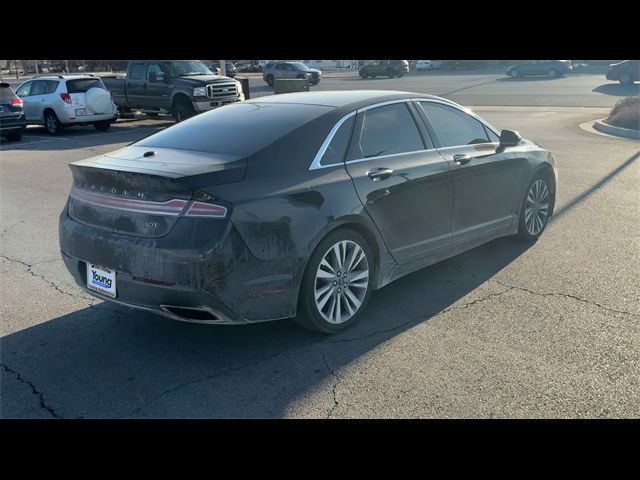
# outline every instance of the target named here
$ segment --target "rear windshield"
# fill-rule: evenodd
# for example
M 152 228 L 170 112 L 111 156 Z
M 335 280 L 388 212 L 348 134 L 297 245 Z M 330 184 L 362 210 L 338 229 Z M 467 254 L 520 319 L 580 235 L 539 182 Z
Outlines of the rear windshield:
M 90 78 L 86 79 L 82 79 L 68 80 L 66 81 L 68 93 L 83 93 L 87 92 L 91 88 L 100 88 L 106 90 L 106 88 L 100 79 Z
M 2 86 L 0 88 L 0 98 L 4 99 L 7 98 L 15 98 L 16 95 L 10 87 L 6 87 Z
M 266 147 L 306 123 L 330 111 L 332 107 L 300 104 L 256 103 L 236 103 L 207 112 L 175 125 L 148 137 L 133 145 L 144 147 L 171 148 L 243 156 L 248 156 Z

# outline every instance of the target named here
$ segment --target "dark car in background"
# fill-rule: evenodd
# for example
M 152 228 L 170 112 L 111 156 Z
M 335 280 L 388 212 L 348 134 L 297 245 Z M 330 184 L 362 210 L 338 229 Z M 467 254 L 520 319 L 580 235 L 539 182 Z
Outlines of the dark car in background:
M 225 61 L 225 65 L 226 71 L 225 76 L 233 78 L 237 75 L 238 71 L 235 64 L 229 61 Z M 222 70 L 219 61 L 215 61 L 208 65 L 207 65 L 210 70 L 214 72 L 218 70 L 221 72 Z
M 406 60 L 377 60 L 364 65 L 359 70 L 359 74 L 361 78 L 375 78 L 378 76 L 386 76 L 389 78 L 397 77 L 399 78 L 410 72 L 409 71 L 409 62 Z
M 275 79 L 307 79 L 311 85 L 317 85 L 320 81 L 322 77 L 322 72 L 319 70 L 310 68 L 301 62 L 283 61 L 281 62 L 271 62 L 266 64 L 263 70 L 263 79 L 269 86 L 273 86 Z
M 236 63 L 236 67 L 238 72 L 241 73 L 262 73 L 263 69 L 263 68 L 260 64 L 247 62 L 244 62 L 240 63 Z
M 569 60 L 533 60 L 509 66 L 506 71 L 506 74 L 512 78 L 520 78 L 528 76 L 547 76 L 553 78 L 560 77 L 572 71 L 572 62 Z
M 342 331 L 360 319 L 372 292 L 405 275 L 499 237 L 517 234 L 526 241 L 536 241 L 553 212 L 557 177 L 553 154 L 509 129 L 500 132 L 471 111 L 448 100 L 428 95 L 395 91 L 358 90 L 292 93 L 263 97 L 219 108 L 179 123 L 114 152 L 69 164 L 73 177 L 69 199 L 59 219 L 59 244 L 66 267 L 79 285 L 97 297 L 185 321 L 242 324 L 295 317 L 301 325 L 327 333 Z
M 617 63 L 608 65 L 605 79 L 618 81 L 622 84 L 631 84 L 637 81 L 640 81 L 640 60 L 627 60 Z
M 5 137 L 9 141 L 20 141 L 27 124 L 23 108 L 23 99 L 19 98 L 8 83 L 2 82 L 0 85 L 0 135 Z

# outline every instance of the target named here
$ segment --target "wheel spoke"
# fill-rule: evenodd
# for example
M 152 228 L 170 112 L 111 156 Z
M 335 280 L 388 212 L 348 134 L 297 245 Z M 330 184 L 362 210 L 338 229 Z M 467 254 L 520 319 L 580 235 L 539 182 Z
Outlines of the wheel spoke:
M 333 266 L 328 262 L 326 257 L 324 258 L 323 258 L 320 264 L 321 267 L 324 267 L 329 270 L 329 272 L 335 275 L 335 270 Z
M 319 268 L 317 272 L 317 278 L 324 279 L 333 279 L 335 276 L 335 274 Z
M 336 308 L 336 313 L 335 317 L 336 323 L 340 323 L 342 319 L 341 316 L 341 302 L 342 296 L 339 292 L 336 296 L 336 300 L 335 304 Z
M 351 314 L 355 313 L 354 312 L 354 307 L 357 311 L 361 303 L 361 302 L 351 290 L 352 289 L 348 288 L 346 289 L 345 290 L 345 299 L 347 299 L 347 304 L 349 308 Z M 349 302 L 353 303 L 353 307 L 352 309 Z

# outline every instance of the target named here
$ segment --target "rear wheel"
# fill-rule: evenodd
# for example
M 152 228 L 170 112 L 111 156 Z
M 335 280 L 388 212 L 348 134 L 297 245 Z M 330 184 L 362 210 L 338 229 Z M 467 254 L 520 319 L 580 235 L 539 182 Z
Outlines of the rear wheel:
M 387 73 L 388 78 L 392 78 L 396 75 L 393 69 L 389 69 L 388 68 Z
M 620 75 L 619 80 L 620 84 L 629 84 L 633 83 L 631 76 L 627 73 L 622 73 L 624 74 Z
M 374 263 L 374 258 L 370 247 L 362 235 L 349 229 L 341 228 L 332 232 L 321 241 L 310 258 L 304 275 L 299 297 L 300 313 L 294 320 L 303 327 L 325 333 L 334 333 L 347 329 L 359 320 L 371 295 Z
M 48 110 L 45 114 L 44 118 L 45 122 L 45 126 L 48 132 L 52 135 L 56 135 L 60 134 L 63 129 L 63 125 L 59 120 L 56 114 L 52 110 Z
M 361 70 L 359 73 L 360 77 L 364 79 L 366 79 L 368 76 L 367 72 L 365 71 L 367 70 Z
M 520 214 L 519 222 L 518 237 L 524 240 L 532 242 L 536 241 L 545 229 L 550 215 L 553 209 L 554 195 L 551 189 L 550 175 L 547 171 L 536 174 L 528 185 Z
M 553 78 L 558 77 L 559 73 L 556 69 L 550 69 L 548 72 L 549 77 Z
M 510 72 L 509 74 L 511 78 L 519 78 L 521 76 L 519 71 L 515 69 L 511 71 Z
M 176 122 L 180 122 L 194 115 L 195 111 L 192 105 L 188 100 L 184 99 L 178 99 L 175 103 L 172 111 L 174 118 Z
M 266 79 L 267 83 L 269 86 L 273 86 L 274 82 L 274 76 L 272 75 L 267 75 Z
M 110 127 L 112 122 L 108 120 L 106 121 L 102 121 L 94 123 L 94 126 L 96 130 L 101 131 L 107 131 Z

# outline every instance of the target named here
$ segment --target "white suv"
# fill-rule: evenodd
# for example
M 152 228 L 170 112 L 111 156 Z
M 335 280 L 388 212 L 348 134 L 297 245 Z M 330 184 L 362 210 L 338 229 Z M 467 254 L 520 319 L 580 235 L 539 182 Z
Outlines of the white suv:
M 24 101 L 24 112 L 28 125 L 45 125 L 50 134 L 57 135 L 65 126 L 93 124 L 97 130 L 107 130 L 113 122 L 117 120 L 118 115 L 117 108 L 113 101 L 111 93 L 107 90 L 100 78 L 89 75 L 49 75 L 32 78 L 19 86 L 15 93 Z

